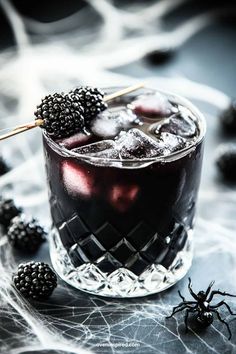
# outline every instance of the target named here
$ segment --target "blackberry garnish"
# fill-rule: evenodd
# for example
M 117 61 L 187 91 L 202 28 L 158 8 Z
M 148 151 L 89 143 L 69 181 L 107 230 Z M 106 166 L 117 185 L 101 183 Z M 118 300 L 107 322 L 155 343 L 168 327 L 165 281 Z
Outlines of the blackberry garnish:
M 17 273 L 13 275 L 13 281 L 15 286 L 22 294 L 26 298 L 38 299 L 40 300 L 46 299 L 50 296 L 57 285 L 57 278 L 55 273 L 51 269 L 48 264 L 41 262 L 32 262 L 25 263 L 21 264 L 18 267 Z
M 227 132 L 232 133 L 236 133 L 236 99 L 232 101 L 230 105 L 227 109 L 223 111 L 220 117 L 221 122 L 223 129 Z
M 34 219 L 27 220 L 24 216 L 16 216 L 12 221 L 8 230 L 7 234 L 9 242 L 13 247 L 19 250 L 31 253 L 35 252 L 45 240 L 46 231 L 40 226 L 38 222 Z
M 35 113 L 36 119 L 42 119 L 45 121 L 41 127 L 45 129 L 49 135 L 55 138 L 64 138 L 72 135 L 76 133 L 84 130 L 84 110 L 79 98 L 77 95 L 67 94 L 61 94 L 55 93 L 55 94 L 46 96 L 42 101 L 41 104 L 37 106 L 37 110 Z
M 173 49 L 169 48 L 164 48 L 160 49 L 154 50 L 145 55 L 145 59 L 152 65 L 160 65 L 164 64 L 172 58 L 174 53 Z
M 220 146 L 217 157 L 216 162 L 218 168 L 224 177 L 225 179 L 233 181 L 233 180 L 236 181 L 236 144 L 228 143 L 230 144 L 225 144 L 221 146 Z
M 22 210 L 21 208 L 17 207 L 12 199 L 0 199 L 0 224 L 6 227 L 8 227 L 9 226 L 12 219 L 20 214 Z
M 0 176 L 1 176 L 8 172 L 10 169 L 6 162 L 3 158 L 4 157 L 0 156 Z
M 105 103 L 103 99 L 104 97 L 104 93 L 100 90 L 98 88 L 86 86 L 84 87 L 79 87 L 70 92 L 73 96 L 73 94 L 79 97 L 79 100 L 82 104 L 84 108 L 84 112 L 85 120 L 87 124 L 96 116 L 103 111 L 108 107 L 106 103 Z

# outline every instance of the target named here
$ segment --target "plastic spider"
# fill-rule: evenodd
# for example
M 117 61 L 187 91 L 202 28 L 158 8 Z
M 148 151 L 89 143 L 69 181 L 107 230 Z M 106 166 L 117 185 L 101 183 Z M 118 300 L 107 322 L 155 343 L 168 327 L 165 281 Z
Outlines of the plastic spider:
M 229 335 L 228 339 L 231 340 L 232 334 L 229 325 L 221 316 L 217 309 L 224 305 L 227 309 L 231 315 L 236 315 L 236 313 L 233 313 L 229 305 L 223 300 L 218 303 L 214 305 L 210 304 L 216 294 L 217 295 L 236 297 L 236 296 L 219 290 L 215 290 L 211 291 L 214 281 L 210 283 L 206 291 L 200 291 L 196 294 L 192 288 L 191 278 L 189 278 L 189 282 L 188 287 L 190 293 L 195 300 L 196 301 L 187 301 L 178 290 L 179 295 L 183 301 L 178 305 L 174 307 L 172 313 L 166 318 L 171 318 L 175 314 L 181 311 L 186 310 L 184 322 L 185 322 L 186 333 L 188 330 L 188 319 L 189 313 L 197 313 L 197 321 L 203 325 L 208 326 L 212 324 L 214 318 L 213 314 L 216 313 L 218 320 L 223 323 L 227 327 Z

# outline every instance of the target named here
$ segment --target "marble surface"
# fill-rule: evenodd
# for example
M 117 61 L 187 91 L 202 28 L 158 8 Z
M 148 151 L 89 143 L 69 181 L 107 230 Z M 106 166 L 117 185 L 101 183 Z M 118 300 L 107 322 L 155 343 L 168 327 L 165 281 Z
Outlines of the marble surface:
M 191 99 L 206 116 L 208 127 L 202 178 L 194 239 L 194 260 L 190 273 L 195 291 L 205 289 L 211 280 L 215 280 L 214 289 L 219 288 L 236 294 L 236 247 L 235 238 L 236 186 L 225 184 L 217 173 L 214 162 L 217 147 L 222 142 L 235 141 L 235 137 L 226 137 L 221 132 L 218 117 L 220 111 L 226 107 L 231 97 L 235 96 L 235 65 L 236 51 L 235 42 L 236 26 L 231 19 L 236 11 L 229 2 L 223 9 L 218 2 L 182 1 L 139 2 L 129 6 L 125 2 L 91 1 L 90 6 L 80 9 L 72 2 L 73 11 L 66 13 L 67 18 L 62 19 L 63 8 L 56 22 L 48 22 L 54 20 L 51 10 L 47 12 L 48 18 L 43 18 L 46 9 L 44 5 L 34 18 L 34 8 L 27 12 L 27 0 L 15 7 L 8 1 L 1 1 L 3 13 L 7 14 L 10 26 L 2 20 L 3 31 L 0 74 L 0 122 L 2 128 L 13 125 L 18 121 L 24 122 L 30 120 L 36 103 L 42 95 L 49 91 L 66 89 L 78 83 L 88 83 L 97 85 L 126 84 L 145 78 L 150 86 L 172 90 Z M 179 303 L 178 288 L 189 299 L 186 277 L 175 286 L 160 294 L 144 298 L 124 300 L 100 298 L 77 291 L 61 282 L 48 302 L 26 302 L 11 286 L 11 273 L 20 261 L 34 259 L 49 262 L 48 243 L 44 245 L 36 255 L 30 257 L 12 251 L 3 232 L 0 239 L 0 353 L 81 353 L 86 352 L 109 354 L 204 353 L 236 353 L 236 319 L 222 308 L 221 313 L 229 322 L 233 335 L 231 342 L 227 338 L 227 329 L 216 319 L 210 328 L 202 329 L 192 318 L 189 333 L 185 334 L 182 313 L 178 314 L 172 319 L 166 319 L 173 306 Z M 40 132 L 36 130 L 1 143 L 1 151 L 12 167 L 11 171 L 0 178 L 1 193 L 14 198 L 18 204 L 23 206 L 26 212 L 39 218 L 46 227 L 50 225 Z M 165 65 L 151 67 L 142 57 L 151 49 L 166 47 L 166 43 L 175 47 L 175 54 Z M 14 32 L 17 47 L 6 47 Z M 236 299 L 228 298 L 228 302 L 236 312 Z M 87 18 L 97 20 L 88 27 Z

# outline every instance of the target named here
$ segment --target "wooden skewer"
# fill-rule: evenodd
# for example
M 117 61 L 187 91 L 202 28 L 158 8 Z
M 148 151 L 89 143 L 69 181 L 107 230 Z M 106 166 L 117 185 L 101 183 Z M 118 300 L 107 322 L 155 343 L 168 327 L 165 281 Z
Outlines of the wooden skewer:
M 0 136 L 0 141 L 8 138 L 15 135 L 19 134 L 23 132 L 34 128 L 43 124 L 43 120 L 42 119 L 38 119 L 33 122 L 28 123 L 23 125 L 18 126 L 12 129 L 13 130 Z
M 11 131 L 0 136 L 0 141 L 8 138 L 15 135 L 19 134 L 23 132 L 34 128 L 40 126 L 44 123 L 44 119 L 37 119 L 37 120 L 17 126 L 11 130 Z M 140 83 L 120 90 L 114 93 L 108 95 L 104 97 L 104 101 L 107 102 L 118 97 L 122 96 L 137 90 L 143 87 L 144 87 L 144 83 Z
M 16 126 L 18 127 L 13 128 L 13 131 L 24 128 L 26 128 L 30 129 L 35 127 L 38 126 L 42 125 L 44 121 L 43 119 L 38 119 L 32 122 L 26 123 L 22 125 Z
M 144 83 L 140 83 L 135 85 L 134 85 L 120 90 L 104 97 L 104 101 L 107 102 L 118 97 L 122 96 L 137 90 L 144 87 Z

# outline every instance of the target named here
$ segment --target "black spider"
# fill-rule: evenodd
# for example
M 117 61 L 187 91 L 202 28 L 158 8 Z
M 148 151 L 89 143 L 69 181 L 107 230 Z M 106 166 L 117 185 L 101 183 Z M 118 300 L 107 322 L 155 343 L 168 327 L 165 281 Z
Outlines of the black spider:
M 217 317 L 220 322 L 224 323 L 228 330 L 229 334 L 229 340 L 231 339 L 232 335 L 229 325 L 221 316 L 217 309 L 218 308 L 224 305 L 227 309 L 231 315 L 236 315 L 236 313 L 233 313 L 230 307 L 224 300 L 214 305 L 210 305 L 211 302 L 216 294 L 226 296 L 236 297 L 236 296 L 219 290 L 215 291 L 215 290 L 211 291 L 214 281 L 210 283 L 206 291 L 199 291 L 198 294 L 194 293 L 192 286 L 191 280 L 189 277 L 189 282 L 188 287 L 189 291 L 192 296 L 196 301 L 187 301 L 178 290 L 179 295 L 183 301 L 178 305 L 174 307 L 171 315 L 166 318 L 171 318 L 175 314 L 181 311 L 186 310 L 185 317 L 185 321 L 184 319 L 185 324 L 186 332 L 188 331 L 188 319 L 189 313 L 197 313 L 197 321 L 201 323 L 202 325 L 207 326 L 211 325 L 213 322 L 214 316 L 213 318 L 213 313 L 216 313 Z

